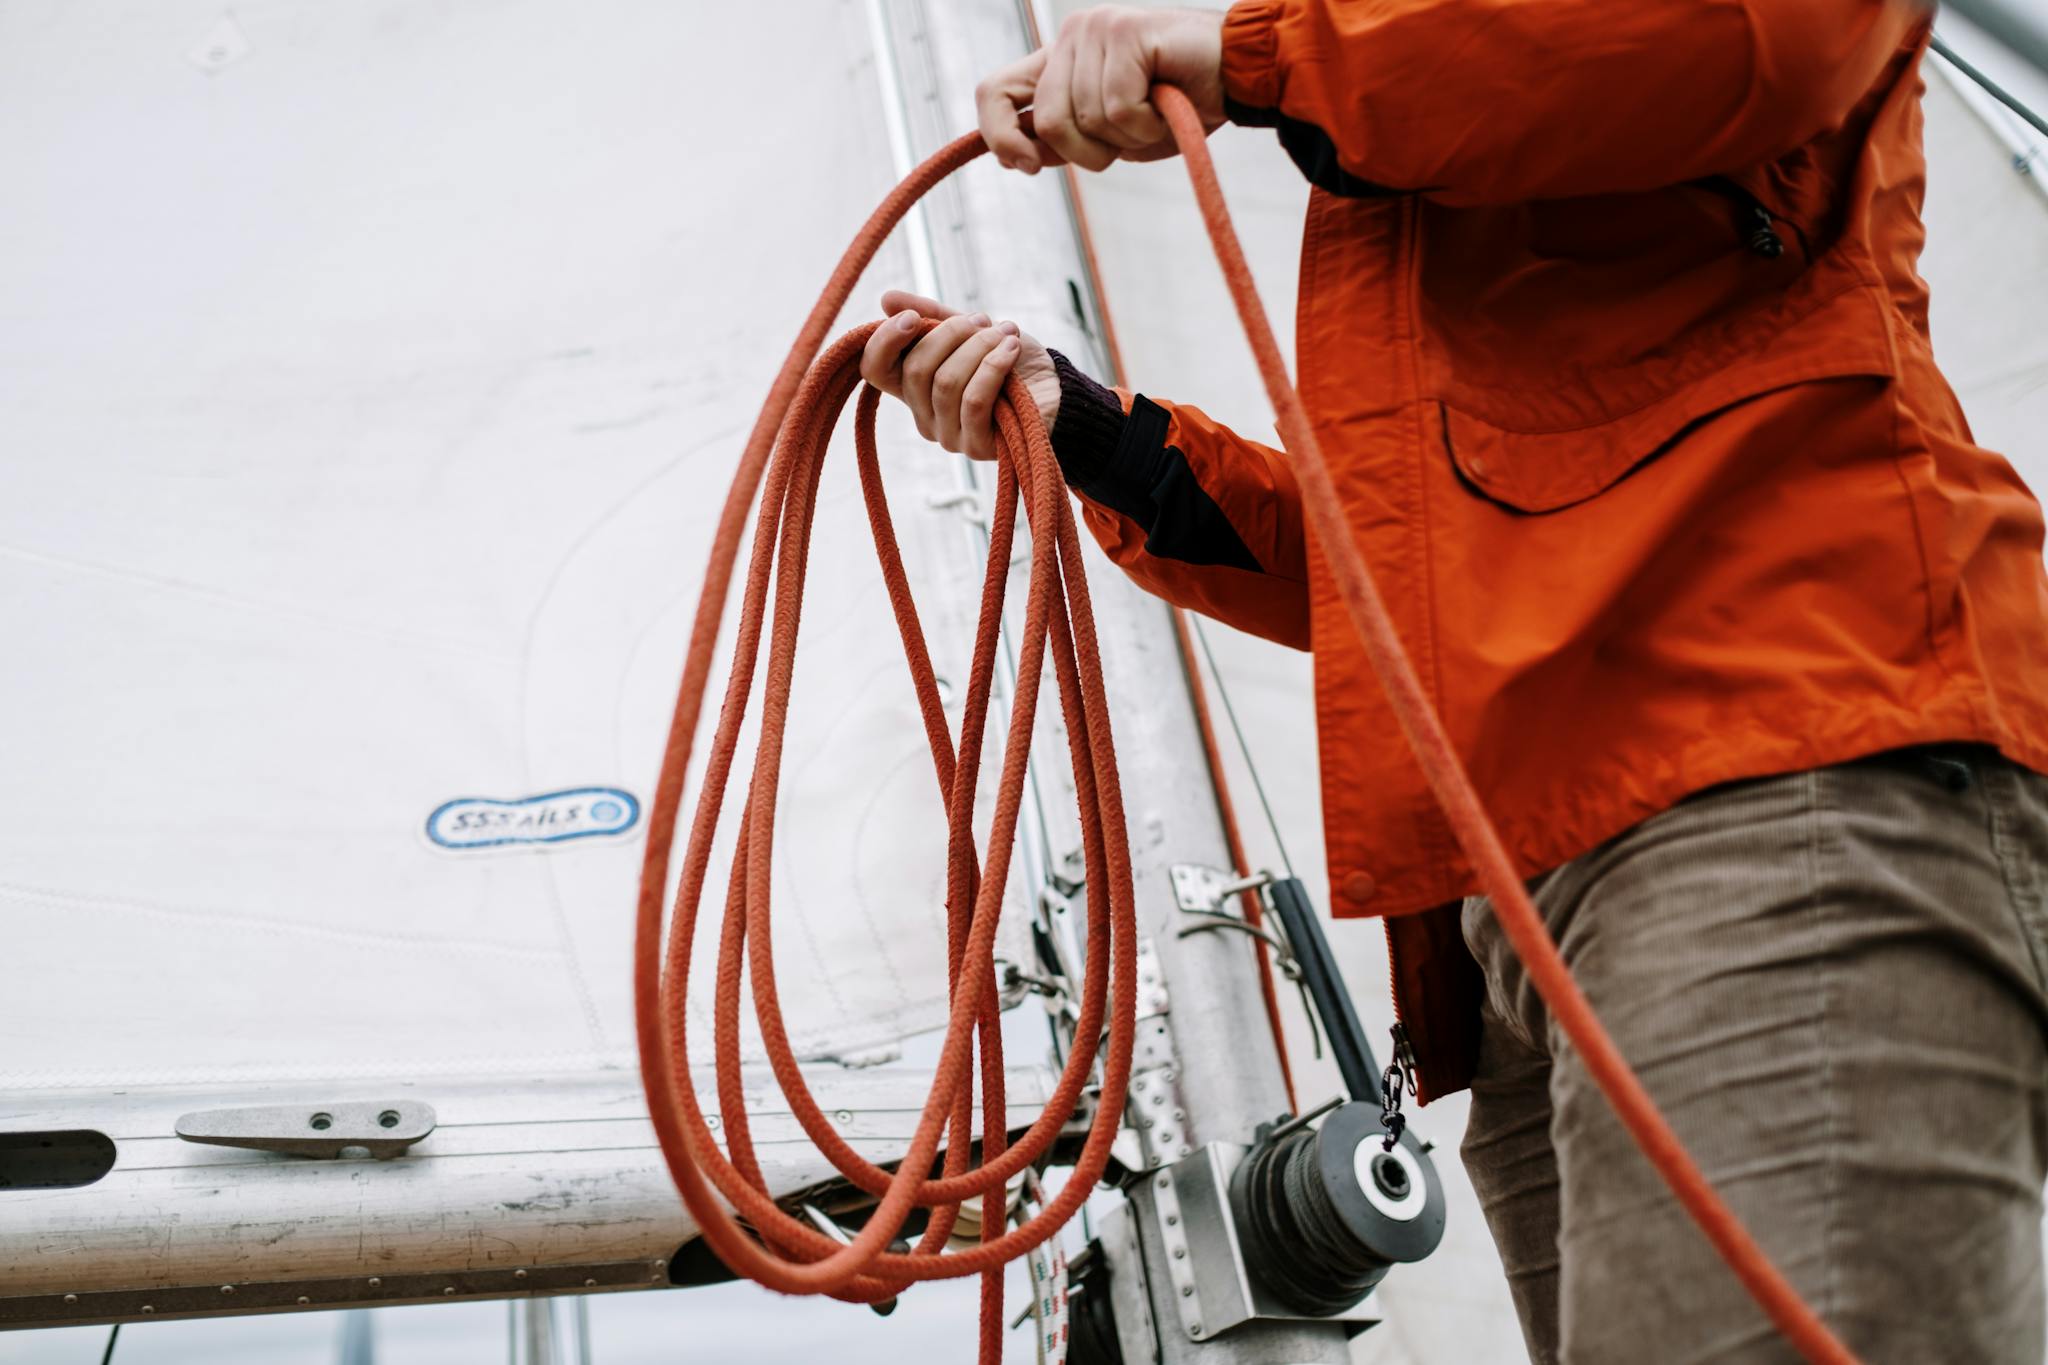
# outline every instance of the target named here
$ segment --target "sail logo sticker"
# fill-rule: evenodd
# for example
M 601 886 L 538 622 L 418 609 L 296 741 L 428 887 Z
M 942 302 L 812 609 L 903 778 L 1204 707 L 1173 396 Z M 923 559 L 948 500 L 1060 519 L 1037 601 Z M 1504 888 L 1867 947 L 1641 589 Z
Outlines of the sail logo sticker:
M 427 840 L 438 848 L 456 851 L 543 847 L 584 839 L 622 836 L 639 824 L 640 801 L 622 789 L 607 787 L 582 787 L 515 799 L 457 798 L 443 803 L 428 816 L 424 829 Z

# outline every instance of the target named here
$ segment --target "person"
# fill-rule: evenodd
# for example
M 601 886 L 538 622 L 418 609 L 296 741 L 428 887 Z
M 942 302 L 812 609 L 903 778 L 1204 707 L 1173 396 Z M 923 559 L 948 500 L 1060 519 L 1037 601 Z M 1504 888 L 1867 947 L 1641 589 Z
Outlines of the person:
M 1248 0 L 1223 13 L 1094 8 L 1070 16 L 1051 45 L 988 77 L 977 92 L 982 132 L 1000 163 L 1020 172 L 1172 155 L 1151 85 L 1182 88 L 1207 123 L 1269 128 L 1312 185 L 1302 250 L 1297 377 L 1355 535 L 1453 738 L 1581 987 L 1715 1186 L 1805 1298 L 1866 1362 L 2043 1360 L 2041 1200 L 2048 1131 L 2048 600 L 2041 510 L 2005 459 L 1978 446 L 1931 353 L 1921 247 L 1920 65 L 1931 24 L 1919 8 L 1871 0 Z M 892 292 L 862 370 L 947 448 L 989 456 L 992 403 L 1012 374 L 1038 407 L 1095 540 L 1130 577 L 1170 601 L 1312 654 L 1328 856 L 1337 913 L 1387 917 L 1395 997 L 1427 1097 L 1472 1089 L 1464 1157 L 1502 1259 L 1531 1356 L 1540 1362 L 1775 1361 L 1794 1357 L 1624 1136 L 1501 937 L 1421 777 L 1308 535 L 1288 459 L 1183 404 L 1108 389 L 1010 324 Z

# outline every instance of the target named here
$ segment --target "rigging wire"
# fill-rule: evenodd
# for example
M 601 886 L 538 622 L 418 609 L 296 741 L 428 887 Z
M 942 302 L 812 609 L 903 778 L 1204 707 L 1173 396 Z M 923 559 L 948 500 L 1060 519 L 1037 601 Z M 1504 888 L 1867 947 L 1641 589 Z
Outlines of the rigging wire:
M 1212 650 L 1201 617 L 1190 614 L 1193 632 L 1216 688 L 1217 693 L 1242 756 L 1283 866 L 1290 878 L 1296 875 L 1280 826 L 1230 695 L 1230 691 Z
M 110 1365 L 113 1360 L 121 1329 L 121 1324 L 116 1323 L 112 1327 L 101 1358 L 101 1365 Z
M 2041 134 L 2048 135 L 2048 120 L 2018 97 L 1959 54 L 1937 34 L 1931 34 L 1930 45 L 1935 52 L 1965 76 Z
M 2048 25 L 2044 25 L 2032 0 L 1943 0 L 1944 7 L 1957 13 L 2002 44 L 2016 56 L 2043 72 L 2048 74 Z M 1931 11 L 1934 5 L 1923 0 L 1923 6 Z

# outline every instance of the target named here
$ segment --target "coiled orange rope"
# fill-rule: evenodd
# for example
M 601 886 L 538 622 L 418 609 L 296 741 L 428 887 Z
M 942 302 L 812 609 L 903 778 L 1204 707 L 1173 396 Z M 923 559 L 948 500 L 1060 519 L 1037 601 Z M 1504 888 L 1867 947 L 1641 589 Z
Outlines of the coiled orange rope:
M 878 394 L 864 390 L 856 414 L 857 459 L 877 550 L 908 657 L 948 818 L 950 1018 L 935 1082 L 907 1154 L 894 1174 L 863 1160 L 835 1131 L 806 1088 L 781 1022 L 768 932 L 774 806 L 817 483 L 830 430 L 858 382 L 858 355 L 873 326 L 853 330 L 819 355 L 828 328 L 886 234 L 931 186 L 986 149 L 967 134 L 925 161 L 882 202 L 839 262 L 783 364 L 745 447 L 717 527 L 653 804 L 636 921 L 634 988 L 642 1074 L 655 1129 L 686 1206 L 725 1264 L 773 1289 L 877 1302 L 922 1279 L 982 1275 L 981 1361 L 1000 1360 L 1001 1264 L 1047 1239 L 1081 1206 L 1105 1167 L 1130 1075 L 1136 948 L 1128 847 L 1093 622 L 1071 509 L 1037 409 L 1013 378 L 997 406 L 999 449 L 991 551 L 957 754 L 946 724 L 880 486 L 872 431 Z M 1347 526 L 1320 448 L 1292 386 L 1223 202 L 1198 116 L 1183 94 L 1162 85 L 1153 97 L 1170 124 L 1300 480 L 1308 521 L 1402 727 L 1531 980 L 1645 1155 L 1780 1330 L 1810 1361 L 1853 1365 L 1853 1357 L 1800 1298 L 1709 1185 L 1577 990 L 1428 700 Z M 1089 916 L 1081 1010 L 1068 1063 L 1040 1118 L 1008 1149 L 991 952 L 1022 793 L 1039 677 L 1049 651 L 1068 731 L 1084 837 Z M 768 1057 L 801 1125 L 846 1178 L 881 1201 L 861 1231 L 844 1246 L 783 1211 L 767 1192 L 748 1137 L 738 1064 L 739 994 L 746 968 Z M 698 912 L 720 810 L 758 660 L 772 582 L 774 610 L 761 733 L 726 898 L 713 1017 L 717 1087 L 731 1155 L 719 1151 L 687 1073 L 686 997 Z M 1033 554 L 1017 683 L 985 866 L 978 866 L 970 821 L 1015 517 L 1020 501 L 1032 532 Z M 661 927 L 684 780 L 748 512 L 764 483 L 730 677 L 687 844 L 665 953 Z M 1078 1108 L 1105 1018 L 1109 1024 L 1098 1105 L 1073 1176 L 1035 1218 L 1003 1233 L 1004 1182 L 1041 1157 Z M 962 1199 L 985 1198 L 981 1245 L 943 1254 Z M 974 1051 L 982 1065 L 982 1162 L 970 1168 Z M 917 1206 L 932 1210 L 916 1249 L 903 1255 L 888 1246 Z M 947 1140 L 942 1174 L 930 1174 L 942 1134 Z

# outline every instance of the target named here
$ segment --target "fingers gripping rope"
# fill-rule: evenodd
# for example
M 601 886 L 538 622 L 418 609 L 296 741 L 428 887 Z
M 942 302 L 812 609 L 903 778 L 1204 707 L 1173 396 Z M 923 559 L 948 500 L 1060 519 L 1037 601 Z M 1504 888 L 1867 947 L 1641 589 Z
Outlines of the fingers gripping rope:
M 949 1021 L 934 1085 L 897 1172 L 868 1163 L 838 1135 L 806 1087 L 781 1019 L 769 934 L 774 815 L 816 490 L 831 429 L 858 383 L 858 357 L 873 325 L 846 334 L 820 354 L 829 326 L 888 232 L 933 185 L 986 150 L 975 134 L 945 146 L 891 191 L 853 240 L 798 334 L 746 443 L 717 525 L 650 816 L 636 920 L 633 997 L 643 1083 L 666 1160 L 689 1212 L 725 1264 L 775 1290 L 879 1302 L 918 1280 L 981 1275 L 980 1360 L 1000 1360 L 1001 1265 L 1049 1239 L 1083 1204 L 1105 1167 L 1129 1082 L 1136 980 L 1135 920 L 1127 839 L 1095 632 L 1072 512 L 1036 406 L 1013 377 L 997 407 L 996 503 L 989 563 L 956 753 L 890 522 L 873 441 L 877 392 L 864 389 L 856 408 L 856 458 L 884 580 L 902 637 L 947 814 Z M 1570 980 L 1408 662 L 1341 514 L 1328 470 L 1291 385 L 1226 212 L 1197 115 L 1179 91 L 1160 86 L 1154 98 L 1171 125 L 1304 489 L 1311 525 L 1399 719 L 1532 980 L 1650 1160 L 1781 1330 L 1814 1362 L 1853 1362 L 1707 1185 Z M 1008 1147 L 992 947 L 1021 802 L 1038 686 L 1049 655 L 1070 741 L 1090 897 L 1078 1042 L 1040 1117 Z M 880 1200 L 867 1224 L 845 1246 L 781 1209 L 770 1196 L 751 1145 L 738 1071 L 741 976 L 750 985 L 769 1063 L 803 1129 L 849 1181 Z M 719 1151 L 687 1070 L 687 992 L 700 902 L 764 633 L 770 635 L 760 735 L 742 813 L 718 949 L 713 1025 L 716 1084 L 729 1151 Z M 975 852 L 972 819 L 1015 517 L 1021 504 L 1033 545 L 1016 694 L 1001 762 L 985 866 Z M 732 664 L 682 859 L 666 944 L 661 931 L 683 789 L 749 509 L 761 493 Z M 1106 1021 L 1099 1103 L 1071 1178 L 1034 1218 L 1004 1232 L 1005 1182 L 1040 1159 L 1079 1107 Z M 984 1199 L 981 1245 L 944 1253 L 963 1198 Z M 925 1232 L 908 1254 L 889 1250 L 913 1208 L 932 1210 Z M 981 1070 L 982 1163 L 971 1167 L 975 1061 Z M 943 1136 L 943 1169 L 930 1174 Z

